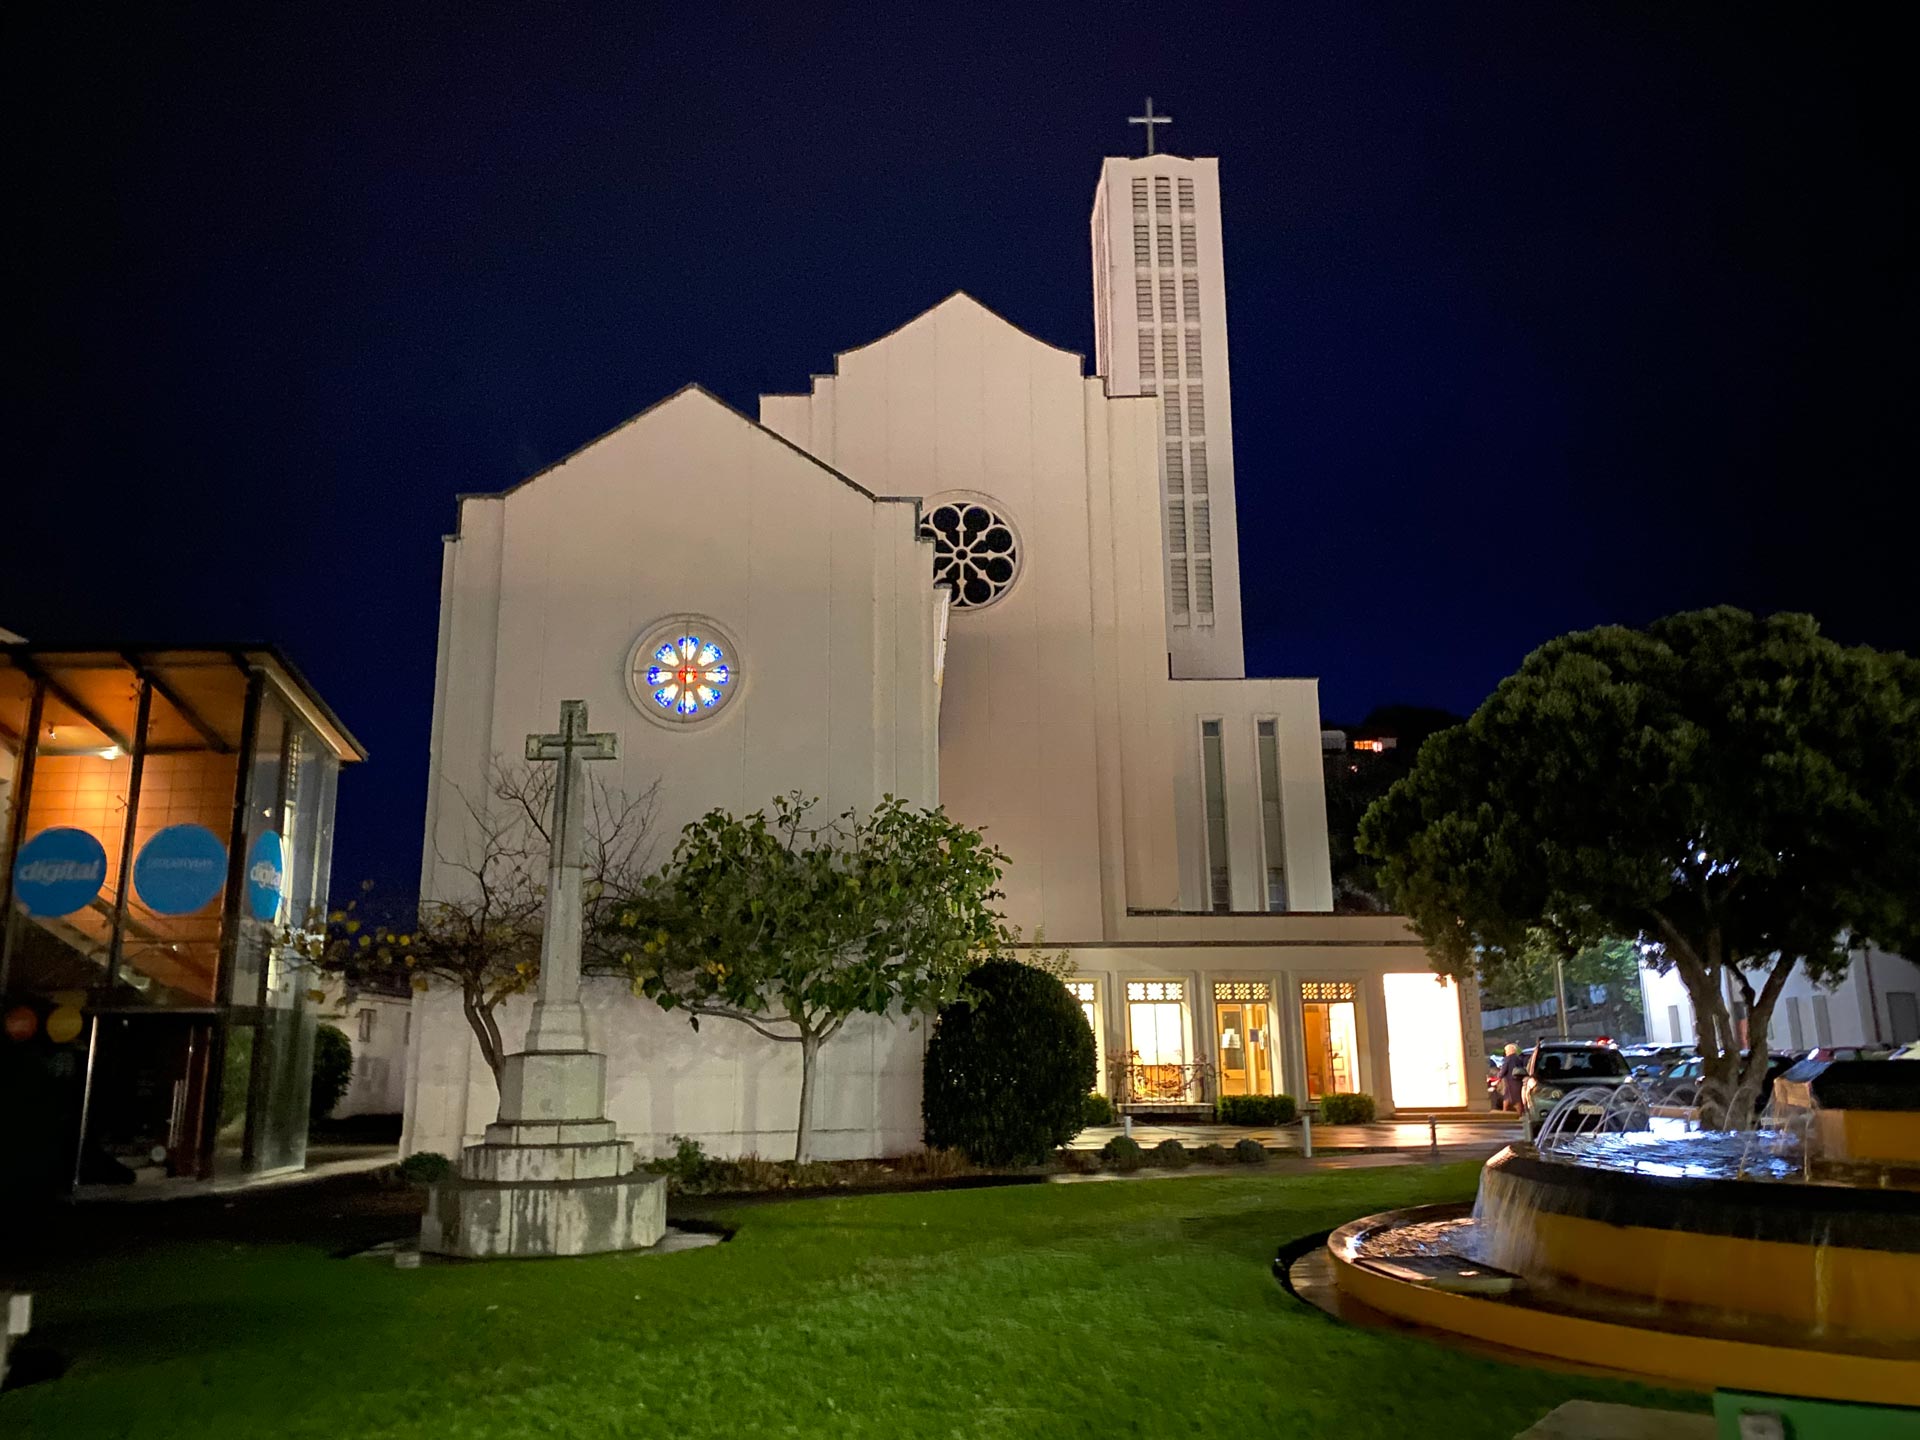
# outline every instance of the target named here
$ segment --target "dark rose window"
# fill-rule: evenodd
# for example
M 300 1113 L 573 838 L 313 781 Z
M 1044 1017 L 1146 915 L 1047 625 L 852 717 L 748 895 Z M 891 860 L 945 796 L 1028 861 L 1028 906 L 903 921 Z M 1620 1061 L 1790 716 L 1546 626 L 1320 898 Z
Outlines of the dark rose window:
M 929 499 L 921 532 L 935 542 L 934 580 L 953 586 L 956 608 L 981 608 L 998 600 L 1016 580 L 1021 567 L 1019 544 L 1012 524 L 988 502 L 972 498 L 948 497 Z

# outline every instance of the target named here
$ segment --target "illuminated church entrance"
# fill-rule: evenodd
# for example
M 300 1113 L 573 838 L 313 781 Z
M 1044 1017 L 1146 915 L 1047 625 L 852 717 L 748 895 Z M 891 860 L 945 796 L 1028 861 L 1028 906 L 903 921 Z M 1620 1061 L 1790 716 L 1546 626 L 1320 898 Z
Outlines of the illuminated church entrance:
M 1330 1094 L 1355 1093 L 1358 1089 L 1356 1074 L 1358 1050 L 1355 1000 L 1356 988 L 1351 982 L 1302 982 L 1302 1015 L 1308 1098 L 1311 1102 Z
M 1219 1055 L 1220 1095 L 1272 1095 L 1275 1091 L 1270 1026 L 1269 986 L 1262 982 L 1217 982 L 1214 987 L 1216 1020 L 1219 1031 Z

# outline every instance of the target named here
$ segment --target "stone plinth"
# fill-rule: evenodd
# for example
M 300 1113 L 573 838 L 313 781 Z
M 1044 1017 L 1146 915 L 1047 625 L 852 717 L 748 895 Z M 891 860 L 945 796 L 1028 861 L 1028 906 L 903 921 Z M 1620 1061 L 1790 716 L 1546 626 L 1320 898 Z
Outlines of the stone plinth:
M 497 1180 L 466 1178 L 470 1157 L 478 1151 L 498 1151 L 505 1147 L 476 1146 L 462 1154 L 462 1177 L 431 1186 L 421 1232 L 422 1251 L 476 1259 L 576 1256 L 646 1248 L 658 1242 L 666 1231 L 665 1176 L 622 1174 L 594 1178 Z M 510 1163 L 498 1154 L 486 1163 L 509 1169 L 520 1162 L 532 1169 L 560 1161 L 549 1157 Z M 626 1153 L 630 1147 L 620 1144 L 612 1147 Z

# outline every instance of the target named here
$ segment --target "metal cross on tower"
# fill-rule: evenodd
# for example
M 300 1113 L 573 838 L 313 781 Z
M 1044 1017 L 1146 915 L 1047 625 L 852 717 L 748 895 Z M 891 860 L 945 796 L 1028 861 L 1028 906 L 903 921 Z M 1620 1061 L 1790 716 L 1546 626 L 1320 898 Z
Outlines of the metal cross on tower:
M 561 727 L 558 733 L 527 735 L 525 755 L 529 762 L 556 762 L 547 907 L 536 1002 L 526 1048 L 533 1052 L 586 1050 L 584 1018 L 579 999 L 582 934 L 582 902 L 585 777 L 584 762 L 618 758 L 618 735 L 611 733 L 588 733 L 587 705 L 581 700 L 562 701 Z
M 1145 115 L 1138 117 L 1129 117 L 1128 123 L 1145 127 L 1146 142 L 1145 153 L 1150 156 L 1155 153 L 1155 126 L 1171 123 L 1172 116 L 1157 116 L 1153 113 L 1151 96 L 1145 102 Z

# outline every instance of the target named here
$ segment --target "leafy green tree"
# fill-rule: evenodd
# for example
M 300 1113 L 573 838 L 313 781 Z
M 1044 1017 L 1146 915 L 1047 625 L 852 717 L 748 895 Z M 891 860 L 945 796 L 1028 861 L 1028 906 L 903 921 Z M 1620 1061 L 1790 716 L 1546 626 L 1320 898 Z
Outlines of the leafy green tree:
M 1613 626 L 1562 636 L 1532 653 L 1464 725 L 1432 737 L 1413 768 L 1363 819 L 1360 843 L 1444 970 L 1457 974 L 1525 947 L 1529 929 L 1541 926 L 1573 950 L 1621 935 L 1641 940 L 1657 968 L 1677 971 L 1692 1000 L 1710 1094 L 1724 1097 L 1728 1115 L 1748 1114 L 1765 1071 L 1768 1025 L 1782 989 L 1797 966 L 1821 982 L 1845 973 L 1849 935 L 1912 953 L 1920 930 L 1920 664 L 1904 655 L 1836 645 L 1805 615 L 1761 617 L 1721 608 L 1672 616 L 1639 630 Z M 1744 1036 L 1729 995 L 1745 1010 Z
M 1608 992 L 1605 1022 L 1612 1033 L 1620 1033 L 1626 1026 L 1637 1026 L 1642 1004 L 1639 980 L 1640 949 L 1634 941 L 1609 938 L 1570 952 L 1551 931 L 1534 926 L 1520 945 L 1502 950 L 1480 951 L 1479 976 L 1483 1004 L 1494 1007 L 1537 1006 L 1557 997 L 1556 963 L 1568 987 L 1605 986 Z
M 1010 940 L 994 903 L 1005 857 L 938 810 L 921 810 L 889 796 L 864 817 L 850 811 L 822 824 L 810 821 L 815 802 L 792 794 L 742 819 L 717 809 L 686 827 L 668 865 L 643 881 L 616 910 L 609 928 L 637 992 L 698 1022 L 710 1015 L 741 1023 L 770 1040 L 799 1045 L 802 1063 L 795 1159 L 809 1159 L 818 1053 L 854 1014 L 932 1013 L 957 997 L 965 972 L 982 955 L 1002 950 Z
M 309 1124 L 317 1124 L 325 1120 L 345 1095 L 351 1082 L 353 1059 L 351 1043 L 346 1034 L 334 1025 L 322 1023 L 315 1028 L 313 1064 L 311 1074 Z

